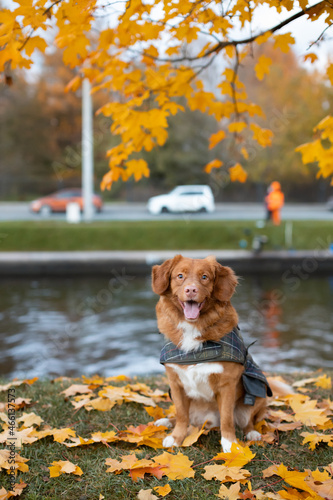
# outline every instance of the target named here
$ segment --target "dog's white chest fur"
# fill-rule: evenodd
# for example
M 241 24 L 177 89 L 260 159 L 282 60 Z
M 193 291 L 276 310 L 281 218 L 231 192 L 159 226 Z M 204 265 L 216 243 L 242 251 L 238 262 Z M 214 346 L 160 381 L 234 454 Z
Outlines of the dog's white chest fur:
M 182 367 L 176 364 L 168 364 L 178 375 L 188 397 L 195 399 L 202 399 L 206 401 L 212 401 L 214 394 L 209 383 L 209 376 L 214 373 L 223 373 L 223 366 L 219 363 L 210 363 L 202 363 L 194 365 L 190 365 L 186 367 Z
M 200 348 L 202 344 L 201 336 L 201 332 L 193 325 L 185 321 L 178 323 L 178 328 L 182 330 L 182 339 L 180 343 L 180 347 L 183 351 L 188 352 L 194 350 L 196 350 Z

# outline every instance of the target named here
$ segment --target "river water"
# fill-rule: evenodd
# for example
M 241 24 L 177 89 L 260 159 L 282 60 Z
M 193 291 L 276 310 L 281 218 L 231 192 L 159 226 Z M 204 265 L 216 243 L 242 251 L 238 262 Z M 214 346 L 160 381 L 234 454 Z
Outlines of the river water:
M 115 272 L 104 278 L 0 280 L 0 376 L 20 378 L 88 375 L 97 373 L 103 376 L 124 374 L 128 376 L 163 372 L 163 367 L 159 363 L 159 354 L 164 338 L 158 333 L 154 310 L 157 298 L 151 290 L 150 278 L 136 278 Z M 251 354 L 264 370 L 277 372 L 306 371 L 323 368 L 333 370 L 333 276 L 303 276 L 299 278 L 282 279 L 280 275 L 248 276 L 243 277 L 232 302 L 239 314 L 241 330 L 246 343 L 256 342 L 251 348 Z

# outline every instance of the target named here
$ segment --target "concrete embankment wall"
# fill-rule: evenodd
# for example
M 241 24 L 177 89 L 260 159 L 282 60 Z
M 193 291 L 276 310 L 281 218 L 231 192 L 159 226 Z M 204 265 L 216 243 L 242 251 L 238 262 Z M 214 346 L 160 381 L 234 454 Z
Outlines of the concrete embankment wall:
M 283 251 L 255 253 L 241 250 L 235 251 L 195 250 L 191 251 L 126 251 L 64 252 L 0 252 L 0 277 L 28 277 L 95 276 L 105 275 L 114 271 L 125 272 L 134 275 L 149 275 L 152 265 L 161 263 L 165 260 L 172 257 L 178 253 L 193 258 L 203 258 L 209 255 L 215 255 L 220 263 L 231 267 L 239 274 L 257 273 L 288 272 L 300 277 L 316 273 L 333 273 L 333 252 L 320 250 L 308 251 Z

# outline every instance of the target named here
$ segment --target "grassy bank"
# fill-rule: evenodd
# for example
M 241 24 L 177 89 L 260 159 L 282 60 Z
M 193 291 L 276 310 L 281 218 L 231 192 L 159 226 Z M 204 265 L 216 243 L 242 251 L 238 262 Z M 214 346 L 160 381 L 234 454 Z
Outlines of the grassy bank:
M 165 475 L 160 479 L 148 473 L 142 478 L 134 481 L 127 470 L 107 473 L 106 459 L 122 460 L 124 456 L 135 454 L 138 460 L 152 460 L 163 453 L 153 440 L 151 445 L 137 443 L 140 436 L 145 434 L 143 427 L 131 431 L 131 426 L 138 426 L 152 421 L 145 408 L 153 410 L 145 398 L 153 398 L 164 411 L 171 406 L 166 393 L 168 389 L 164 378 L 159 376 L 140 380 L 112 380 L 96 379 L 62 380 L 50 382 L 38 381 L 31 385 L 24 383 L 15 387 L 10 393 L 14 394 L 18 405 L 15 414 L 18 428 L 26 421 L 25 439 L 38 436 L 39 440 L 23 445 L 19 455 L 28 459 L 29 470 L 19 472 L 15 482 L 23 481 L 26 485 L 20 498 L 24 500 L 86 500 L 113 499 L 122 500 L 136 498 L 139 491 L 170 484 L 171 491 L 166 498 L 172 500 L 214 499 L 221 486 L 221 481 L 203 477 L 206 465 L 218 464 L 221 471 L 225 466 L 223 459 L 212 459 L 221 451 L 219 431 L 212 430 L 190 446 L 168 451 L 173 456 L 179 452 L 191 461 L 194 477 L 175 480 Z M 243 498 L 259 499 L 266 498 L 265 494 L 292 487 L 293 483 L 275 474 L 265 478 L 262 471 L 275 464 L 284 464 L 290 471 L 321 470 L 322 476 L 316 477 L 317 485 L 324 480 L 324 475 L 331 476 L 322 468 L 332 463 L 332 450 L 327 443 L 319 443 L 314 452 L 304 445 L 302 433 L 306 432 L 331 435 L 333 440 L 332 430 L 333 422 L 327 417 L 330 413 L 328 400 L 331 390 L 328 385 L 321 387 L 317 385 L 323 374 L 315 373 L 307 376 L 295 375 L 286 377 L 287 382 L 314 377 L 312 381 L 306 380 L 306 395 L 299 399 L 299 416 L 295 415 L 295 407 L 291 408 L 292 402 L 284 400 L 279 406 L 272 406 L 266 425 L 262 428 L 266 442 L 251 444 L 252 459 L 242 467 L 248 471 L 248 476 L 241 486 L 243 494 L 247 489 L 250 481 L 253 490 L 262 489 L 262 495 L 248 492 Z M 86 398 L 94 401 L 101 389 L 111 385 L 109 395 L 125 385 L 132 397 L 127 402 L 118 394 L 118 402 L 108 411 L 101 411 L 88 406 L 75 409 L 72 403 Z M 70 429 L 83 438 L 90 438 L 93 434 L 109 432 L 99 442 L 91 443 L 68 436 L 64 443 L 79 445 L 69 447 L 50 436 L 42 437 L 37 431 L 48 430 L 52 433 L 56 429 Z M 58 477 L 51 477 L 49 468 L 53 461 L 70 461 L 82 469 L 82 475 L 63 474 Z M 0 428 L 6 426 L 6 403 L 9 392 L 7 387 L 0 387 Z M 61 393 L 73 383 L 83 385 L 90 394 L 82 396 L 68 395 Z M 0 453 L 0 497 L 7 498 L 1 495 L 1 487 L 10 488 L 9 477 L 5 470 L 1 470 L 4 465 Z M 326 414 L 326 430 L 318 432 L 319 416 Z M 44 421 L 28 422 L 23 413 L 39 415 Z M 301 494 L 303 482 L 298 482 L 299 498 L 304 498 Z M 238 480 L 233 479 L 225 483 L 228 488 Z M 304 406 L 310 399 L 314 402 L 307 405 L 307 414 Z M 294 490 L 294 496 L 284 498 L 295 498 L 298 490 Z M 111 402 L 103 395 L 104 402 Z M 155 491 L 156 498 L 163 498 Z M 4 440 L 0 430 L 0 442 Z M 137 383 L 146 383 L 148 387 Z M 310 421 L 315 418 L 315 425 Z
M 269 225 L 258 230 L 254 221 L 184 221 L 146 221 L 124 222 L 120 221 L 96 222 L 89 224 L 70 225 L 65 222 L 56 221 L 0 222 L 0 251 L 60 251 L 83 250 L 151 250 L 224 249 L 239 249 L 241 240 L 248 242 L 247 248 L 251 250 L 252 240 L 255 235 L 264 235 L 268 237 L 268 242 L 265 246 L 266 249 L 286 249 L 285 232 L 285 222 L 278 227 Z M 331 221 L 294 221 L 292 228 L 292 248 L 299 250 L 324 249 L 333 241 L 333 230 Z

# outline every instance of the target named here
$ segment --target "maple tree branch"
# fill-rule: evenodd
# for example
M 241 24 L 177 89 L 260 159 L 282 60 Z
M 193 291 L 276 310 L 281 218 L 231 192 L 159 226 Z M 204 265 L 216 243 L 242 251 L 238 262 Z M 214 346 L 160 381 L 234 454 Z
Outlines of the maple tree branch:
M 322 32 L 316 40 L 310 44 L 307 50 L 308 50 L 318 43 L 321 39 L 326 31 L 333 26 L 333 22 L 332 24 L 328 25 Z
M 206 53 L 199 57 L 181 57 L 172 59 L 166 58 L 161 58 L 157 56 L 153 56 L 149 54 L 145 54 L 146 56 L 158 61 L 165 62 L 176 63 L 186 61 L 193 61 L 211 56 L 215 51 L 216 53 L 229 46 L 235 46 L 248 44 L 254 42 L 257 38 L 270 32 L 273 33 L 280 30 L 287 25 L 305 15 L 320 5 L 328 3 L 327 0 L 321 0 L 320 2 L 305 9 L 298 12 L 287 19 L 281 22 L 275 26 L 271 28 L 254 35 L 242 40 L 235 40 L 221 41 L 211 48 Z

